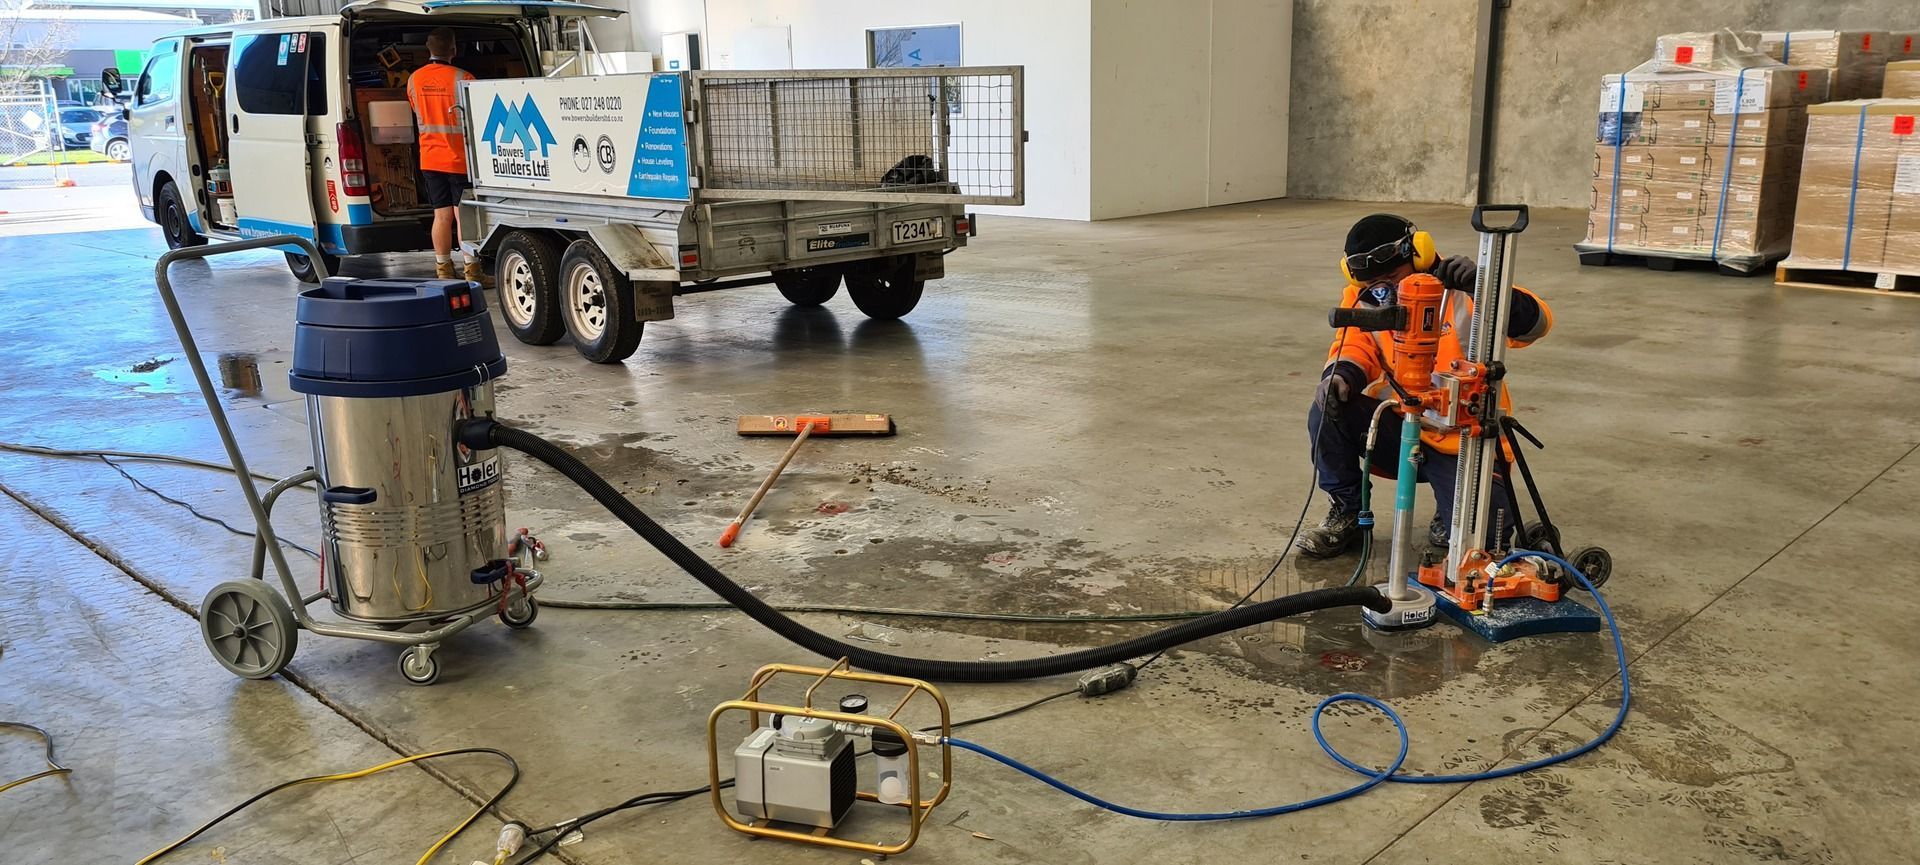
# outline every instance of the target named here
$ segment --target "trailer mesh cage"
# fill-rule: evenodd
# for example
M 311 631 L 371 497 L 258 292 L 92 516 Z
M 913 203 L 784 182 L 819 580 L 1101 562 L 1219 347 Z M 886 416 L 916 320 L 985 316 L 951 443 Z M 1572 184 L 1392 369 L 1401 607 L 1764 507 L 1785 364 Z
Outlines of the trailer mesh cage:
M 700 146 L 704 149 L 702 195 L 715 198 L 766 198 L 957 203 L 1021 204 L 1023 197 L 1022 71 L 1020 67 L 935 68 L 694 73 Z

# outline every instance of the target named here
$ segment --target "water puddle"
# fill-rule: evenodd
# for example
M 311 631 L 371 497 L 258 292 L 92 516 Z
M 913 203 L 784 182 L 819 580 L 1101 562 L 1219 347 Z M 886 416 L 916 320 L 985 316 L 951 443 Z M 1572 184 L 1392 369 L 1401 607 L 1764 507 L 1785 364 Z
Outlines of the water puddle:
M 287 383 L 287 359 L 284 353 L 259 354 L 244 352 L 203 353 L 202 359 L 223 395 L 230 400 L 244 399 L 272 403 L 297 398 Z M 191 394 L 199 391 L 190 366 L 178 353 L 153 356 L 132 363 L 94 369 L 91 373 L 99 380 L 128 387 L 135 392 L 145 394 Z

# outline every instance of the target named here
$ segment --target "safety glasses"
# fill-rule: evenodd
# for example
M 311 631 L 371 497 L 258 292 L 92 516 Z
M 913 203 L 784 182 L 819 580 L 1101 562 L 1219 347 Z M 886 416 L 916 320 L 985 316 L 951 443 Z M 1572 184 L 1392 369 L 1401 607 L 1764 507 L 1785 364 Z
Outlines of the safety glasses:
M 1409 260 L 1408 238 L 1401 239 L 1382 244 L 1370 250 L 1346 256 L 1345 260 L 1347 269 L 1352 278 L 1358 281 L 1364 281 L 1391 271 L 1394 267 Z

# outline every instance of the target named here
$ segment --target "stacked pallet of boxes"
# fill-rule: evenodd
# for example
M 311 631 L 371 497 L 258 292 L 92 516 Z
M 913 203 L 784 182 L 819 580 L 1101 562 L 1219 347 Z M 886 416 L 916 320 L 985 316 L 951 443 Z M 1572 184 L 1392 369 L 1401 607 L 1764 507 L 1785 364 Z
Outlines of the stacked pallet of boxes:
M 1886 69 L 1883 91 L 1883 95 L 1887 98 L 1907 99 L 1920 98 L 1920 59 L 1889 63 Z
M 1915 127 L 1920 114 L 1920 99 L 1881 99 L 1830 103 L 1811 109 L 1791 256 L 1780 265 L 1780 282 L 1870 286 L 1882 289 L 1920 289 L 1920 130 Z
M 1668 35 L 1657 41 L 1658 57 L 1628 73 L 1603 76 L 1594 156 L 1589 227 L 1584 242 L 1575 245 L 1584 264 L 1606 264 L 1619 255 L 1645 256 L 1650 266 L 1671 265 L 1683 260 L 1709 261 L 1734 272 L 1752 272 L 1787 254 L 1808 105 L 1826 98 L 1827 70 L 1790 68 L 1742 49 L 1728 33 Z
M 1743 41 L 1754 50 L 1786 65 L 1823 68 L 1830 71 L 1830 99 L 1837 101 L 1880 97 L 1886 64 L 1891 60 L 1899 59 L 1910 43 L 1905 42 L 1906 33 L 1899 44 L 1887 31 L 1861 31 L 1810 30 L 1806 31 L 1763 31 L 1744 34 Z

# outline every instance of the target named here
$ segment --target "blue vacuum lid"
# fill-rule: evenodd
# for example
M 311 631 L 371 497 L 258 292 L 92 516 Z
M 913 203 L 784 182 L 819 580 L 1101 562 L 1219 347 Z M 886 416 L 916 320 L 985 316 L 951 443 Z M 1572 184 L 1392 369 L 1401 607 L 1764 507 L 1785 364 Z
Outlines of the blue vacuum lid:
M 290 386 L 294 391 L 307 394 L 352 397 L 403 397 L 443 392 L 469 386 L 503 375 L 506 367 L 486 308 L 484 291 L 463 280 L 334 277 L 299 295 Z

